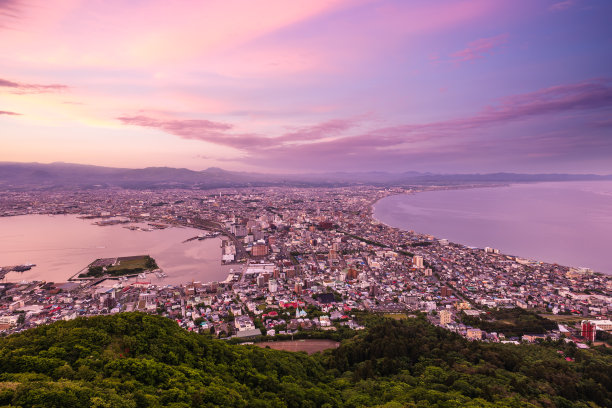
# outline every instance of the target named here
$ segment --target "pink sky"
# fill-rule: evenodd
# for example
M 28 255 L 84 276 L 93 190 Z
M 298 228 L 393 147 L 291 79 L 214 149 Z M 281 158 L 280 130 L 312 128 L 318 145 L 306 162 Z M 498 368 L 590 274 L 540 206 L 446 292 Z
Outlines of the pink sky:
M 612 79 L 612 26 L 609 22 L 612 4 L 605 1 L 498 1 L 492 0 L 418 1 L 331 0 L 325 1 L 53 1 L 0 0 L 0 161 L 72 162 L 125 167 L 167 166 L 200 169 L 216 166 L 228 169 L 279 172 L 363 170 L 465 172 L 521 171 L 526 172 L 581 172 L 612 173 Z

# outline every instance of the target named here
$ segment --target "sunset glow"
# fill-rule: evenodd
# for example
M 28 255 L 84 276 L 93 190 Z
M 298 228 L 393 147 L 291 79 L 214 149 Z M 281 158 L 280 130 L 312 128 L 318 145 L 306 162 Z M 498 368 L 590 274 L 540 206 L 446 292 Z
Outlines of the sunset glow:
M 534 1 L 530 0 L 382 1 L 367 0 L 285 1 L 56 1 L 0 0 L 0 161 L 33 162 L 69 162 L 121 167 L 172 166 L 200 170 L 211 166 L 261 172 L 384 171 L 612 173 L 612 3 L 604 0 Z

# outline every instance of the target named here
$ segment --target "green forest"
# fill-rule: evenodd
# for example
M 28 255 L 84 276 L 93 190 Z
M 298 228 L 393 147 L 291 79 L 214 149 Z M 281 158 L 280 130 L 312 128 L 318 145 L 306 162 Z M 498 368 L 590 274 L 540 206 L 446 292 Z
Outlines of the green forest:
M 23 407 L 245 407 L 532 407 L 612 407 L 612 355 L 605 349 L 579 350 L 571 343 L 547 341 L 537 345 L 516 345 L 470 342 L 453 333 L 431 325 L 422 317 L 399 320 L 369 317 L 366 329 L 343 341 L 339 348 L 314 355 L 271 350 L 248 345 L 235 345 L 183 330 L 171 319 L 138 313 L 123 313 L 118 315 L 83 318 L 43 326 L 0 339 L 0 406 Z

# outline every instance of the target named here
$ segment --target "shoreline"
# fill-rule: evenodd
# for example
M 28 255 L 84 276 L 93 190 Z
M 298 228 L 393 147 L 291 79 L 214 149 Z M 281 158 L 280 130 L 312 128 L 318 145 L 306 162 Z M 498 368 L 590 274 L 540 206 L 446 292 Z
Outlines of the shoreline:
M 196 240 L 188 245 L 200 246 L 219 250 L 218 264 L 207 258 L 203 260 L 181 255 L 181 248 L 187 236 L 192 237 L 209 230 L 197 225 L 185 225 L 178 223 L 168 223 L 168 228 L 154 230 L 164 238 L 168 232 L 173 236 L 177 236 L 176 240 L 163 238 L 158 242 L 169 243 L 162 246 L 159 257 L 172 259 L 177 258 L 177 263 L 163 268 L 168 276 L 161 281 L 164 285 L 170 284 L 178 286 L 187 284 L 194 280 L 212 282 L 225 279 L 225 271 L 226 265 L 221 262 L 220 240 L 218 247 L 214 239 L 221 239 L 222 235 L 210 239 Z M 15 283 L 41 281 L 50 282 L 69 282 L 84 283 L 97 282 L 101 280 L 113 281 L 119 278 L 111 276 L 103 276 L 91 278 L 78 278 L 79 274 L 87 269 L 83 265 L 88 264 L 94 259 L 102 257 L 113 246 L 106 243 L 99 244 L 95 242 L 76 249 L 77 245 L 40 250 L 41 262 L 36 262 L 41 269 L 29 274 L 9 272 L 3 281 L 7 283 Z M 17 214 L 1 218 L 2 220 L 36 217 L 58 221 L 48 221 L 53 223 L 73 222 L 80 226 L 84 225 L 89 228 L 107 231 L 114 229 L 123 235 L 133 233 L 146 234 L 148 241 L 159 241 L 148 231 L 131 231 L 127 229 L 123 229 L 121 225 L 99 226 L 81 217 L 90 215 L 87 213 L 61 214 L 61 217 L 54 213 L 35 212 L 26 214 Z M 121 247 L 114 248 L 119 252 L 110 253 L 107 257 L 128 256 L 137 253 L 149 251 L 151 246 L 146 244 L 136 244 L 135 252 L 123 252 Z M 186 272 L 186 264 L 182 258 L 189 258 L 188 263 L 195 265 L 193 273 Z M 122 276 L 131 280 L 137 279 L 139 273 Z M 63 259 L 65 257 L 70 261 L 62 262 L 62 266 L 57 266 L 55 259 Z M 69 257 L 65 256 L 66 251 L 78 250 Z M 23 246 L 27 252 L 38 251 L 32 248 Z M 136 236 L 130 242 L 140 241 Z M 191 275 L 182 280 L 181 275 Z M 183 232 L 190 229 L 192 235 Z M 132 221 L 135 225 L 143 221 Z M 16 225 L 20 225 L 22 221 L 15 221 Z M 78 257 L 85 257 L 79 263 Z M 20 247 L 18 252 L 25 251 Z M 91 256 L 83 255 L 90 252 Z M 77 257 L 73 262 L 73 255 Z
M 385 227 L 406 232 L 411 232 L 418 236 L 428 236 L 433 237 L 434 242 L 443 239 L 447 239 L 449 243 L 463 247 L 476 249 L 484 251 L 484 247 L 469 245 L 446 238 L 437 236 L 436 234 L 408 229 L 388 224 L 375 216 L 376 205 L 383 200 L 393 196 L 398 196 L 402 195 L 407 196 L 430 192 L 456 190 L 470 190 L 480 188 L 487 188 L 510 187 L 518 185 L 539 184 L 548 182 L 535 182 L 531 183 L 508 183 L 492 185 L 475 185 L 457 186 L 449 188 L 444 187 L 440 188 L 421 190 L 416 189 L 409 192 L 393 192 L 369 204 L 369 213 L 370 217 L 373 221 L 385 226 Z M 499 249 L 499 255 L 501 255 L 527 261 L 533 263 L 551 265 L 557 265 L 569 269 L 575 269 L 586 268 L 590 269 L 592 273 L 612 276 L 612 270 L 608 272 L 597 271 L 593 268 L 586 266 L 572 266 L 564 263 L 544 261 L 539 258 L 526 257 L 519 255 L 509 254 Z

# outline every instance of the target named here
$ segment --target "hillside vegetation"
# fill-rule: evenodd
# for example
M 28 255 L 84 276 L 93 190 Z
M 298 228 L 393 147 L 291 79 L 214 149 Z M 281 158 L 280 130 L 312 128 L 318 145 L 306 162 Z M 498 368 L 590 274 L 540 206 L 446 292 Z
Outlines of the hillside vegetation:
M 373 319 L 367 330 L 342 343 L 338 349 L 311 356 L 244 345 L 232 345 L 181 329 L 172 320 L 138 313 L 125 313 L 112 316 L 82 318 L 41 327 L 0 339 L 0 405 L 28 407 L 214 407 L 359 407 L 364 406 L 407 407 L 597 407 L 612 406 L 612 357 L 603 351 L 593 350 L 581 351 L 570 345 L 546 342 L 536 346 L 518 346 L 469 342 L 454 334 L 430 325 L 423 318 L 401 320 Z

